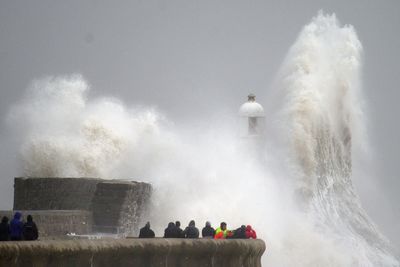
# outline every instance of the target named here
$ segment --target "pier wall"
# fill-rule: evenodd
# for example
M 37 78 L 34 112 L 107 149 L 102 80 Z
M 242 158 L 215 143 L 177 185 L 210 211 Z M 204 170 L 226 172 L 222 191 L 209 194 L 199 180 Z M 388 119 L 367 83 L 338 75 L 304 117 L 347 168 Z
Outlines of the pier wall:
M 0 266 L 16 266 L 20 267 L 49 266 L 65 267 L 70 266 L 92 266 L 96 267 L 123 266 L 170 267 L 174 266 L 209 267 L 261 267 L 261 257 L 265 250 L 265 243 L 261 240 L 224 240 L 202 239 L 167 239 L 157 238 L 155 239 L 110 239 L 53 241 L 55 240 L 37 241 L 5 242 L 0 242 Z

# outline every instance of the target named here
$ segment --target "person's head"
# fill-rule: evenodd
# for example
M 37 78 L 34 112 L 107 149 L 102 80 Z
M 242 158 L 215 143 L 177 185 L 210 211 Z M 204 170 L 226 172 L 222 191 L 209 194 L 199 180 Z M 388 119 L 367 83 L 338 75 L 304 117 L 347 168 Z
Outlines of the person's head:
M 207 227 L 211 227 L 211 223 L 208 221 L 207 220 L 205 226 Z
M 241 225 L 241 230 L 244 231 L 246 230 L 246 226 L 245 225 Z
M 251 231 L 252 229 L 251 225 L 247 225 L 246 230 Z
M 146 228 L 150 228 L 150 222 L 147 222 L 145 225 Z
M 172 228 L 176 226 L 175 225 L 173 222 L 171 222 L 168 224 L 168 228 Z
M 195 222 L 196 221 L 192 220 L 189 222 L 189 226 L 195 227 L 193 226 L 195 226 Z
M 222 230 L 226 230 L 227 226 L 228 225 L 224 222 L 221 222 L 220 227 Z
M 32 222 L 33 220 L 32 216 L 30 215 L 28 215 L 27 218 L 27 222 Z
M 18 210 L 14 215 L 14 219 L 20 220 L 22 215 L 20 211 L 19 213 Z
M 180 227 L 181 225 L 180 221 L 176 221 L 175 223 L 176 227 Z
M 9 219 L 7 216 L 3 216 L 2 219 L 2 221 L 0 222 L 4 223 L 8 223 Z

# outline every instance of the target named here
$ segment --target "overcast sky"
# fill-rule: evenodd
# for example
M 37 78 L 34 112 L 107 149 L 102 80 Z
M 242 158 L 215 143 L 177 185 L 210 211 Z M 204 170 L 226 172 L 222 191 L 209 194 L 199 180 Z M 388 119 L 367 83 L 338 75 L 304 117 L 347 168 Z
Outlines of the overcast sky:
M 5 140 L 6 129 L 3 121 L 11 105 L 20 99 L 28 85 L 34 79 L 49 75 L 80 73 L 91 83 L 92 95 L 106 95 L 118 97 L 128 104 L 152 105 L 166 113 L 169 118 L 178 123 L 201 119 L 221 111 L 235 112 L 250 91 L 256 94 L 260 103 L 266 102 L 266 98 L 281 63 L 300 30 L 321 9 L 329 13 L 334 12 L 343 24 L 353 24 L 364 47 L 363 87 L 368 115 L 368 131 L 373 150 L 376 172 L 376 184 L 366 185 L 360 181 L 356 181 L 364 206 L 386 235 L 400 247 L 399 169 L 400 129 L 398 116 L 400 109 L 398 103 L 400 76 L 399 68 L 400 56 L 399 49 L 400 1 L 231 1 L 156 1 L 152 0 L 134 1 L 3 1 L 0 5 L 0 137 Z M 2 144 L 0 155 L 0 209 L 9 209 L 12 204 L 12 178 L 15 174 L 15 151 L 9 151 L 7 144 Z

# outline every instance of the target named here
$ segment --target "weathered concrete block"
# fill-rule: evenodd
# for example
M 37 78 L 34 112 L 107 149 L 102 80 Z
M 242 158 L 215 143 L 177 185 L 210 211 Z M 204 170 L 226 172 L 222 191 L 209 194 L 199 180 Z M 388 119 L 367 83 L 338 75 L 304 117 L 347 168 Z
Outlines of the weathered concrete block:
M 92 178 L 27 178 L 17 177 L 14 181 L 14 210 L 89 210 L 94 193 L 95 193 L 97 184 L 104 180 L 100 179 Z
M 14 210 L 85 210 L 91 212 L 93 220 L 88 220 L 91 224 L 89 228 L 95 232 L 137 235 L 141 218 L 144 216 L 150 198 L 151 190 L 151 185 L 146 183 L 120 180 L 107 180 L 95 178 L 15 178 L 14 189 Z M 53 212 L 49 218 L 55 218 Z
M 138 227 L 141 219 L 146 211 L 147 205 L 150 199 L 151 191 L 151 186 L 145 183 L 124 181 L 110 180 L 98 184 L 92 203 L 93 218 L 94 226 L 93 230 L 96 232 L 121 233 L 136 235 L 138 231 Z

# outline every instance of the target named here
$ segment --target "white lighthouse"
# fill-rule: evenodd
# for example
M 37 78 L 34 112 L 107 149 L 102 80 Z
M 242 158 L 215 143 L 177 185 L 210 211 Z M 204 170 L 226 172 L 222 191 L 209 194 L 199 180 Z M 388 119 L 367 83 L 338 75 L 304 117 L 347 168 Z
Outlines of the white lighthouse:
M 264 133 L 265 123 L 265 115 L 263 107 L 255 101 L 255 94 L 249 94 L 247 102 L 243 103 L 239 109 L 240 123 L 240 134 L 242 137 L 253 138 L 259 138 L 263 137 Z

